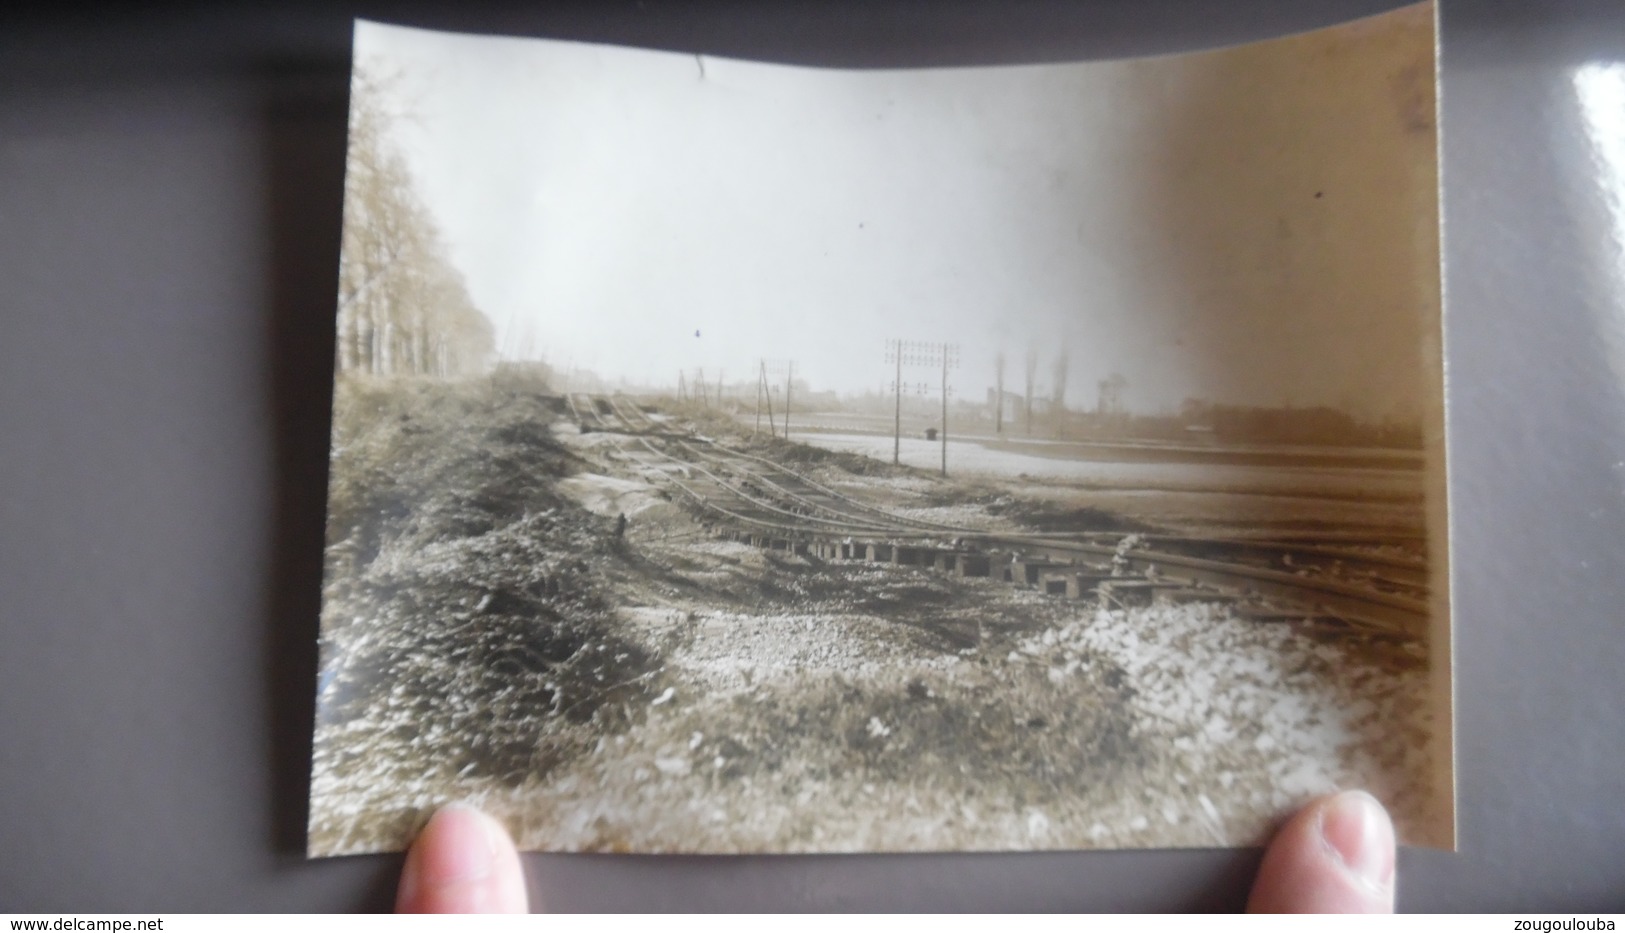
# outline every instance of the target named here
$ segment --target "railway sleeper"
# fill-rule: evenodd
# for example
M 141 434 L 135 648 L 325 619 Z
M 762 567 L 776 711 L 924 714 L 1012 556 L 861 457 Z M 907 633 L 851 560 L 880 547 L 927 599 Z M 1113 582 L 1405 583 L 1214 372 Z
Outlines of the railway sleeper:
M 1046 573 L 1057 567 L 1071 566 L 1041 557 L 1037 558 L 1018 556 L 1012 557 L 1002 571 L 1003 581 L 1013 583 L 1018 586 L 1027 587 L 1041 586 L 1041 580 Z
M 912 545 L 896 545 L 893 551 L 893 563 L 900 565 L 919 566 L 936 570 L 939 566 L 937 549 L 926 546 Z
M 1260 623 L 1284 623 L 1352 634 L 1403 639 L 1403 634 L 1365 620 L 1346 618 L 1323 607 L 1301 607 L 1257 603 L 1257 594 L 1247 596 L 1179 577 L 1157 575 L 1154 569 L 1145 575 L 1114 575 L 1107 566 L 995 551 L 969 550 L 890 542 L 792 538 L 788 536 L 719 527 L 713 530 L 719 536 L 765 549 L 828 560 L 859 561 L 933 569 L 962 578 L 995 578 L 1022 588 L 1036 588 L 1046 594 L 1074 600 L 1093 599 L 1104 609 L 1207 603 L 1227 605 L 1237 618 Z
M 1102 607 L 1124 609 L 1152 606 L 1159 590 L 1182 588 L 1188 585 L 1181 581 L 1155 580 L 1141 577 L 1120 576 L 1101 581 L 1096 590 Z
M 1110 572 L 1103 570 L 1068 570 L 1047 572 L 1040 577 L 1040 586 L 1048 594 L 1065 596 L 1070 599 L 1082 599 L 1096 596 L 1098 588 L 1102 583 L 1112 579 Z
M 819 540 L 807 541 L 756 533 L 720 529 L 721 535 L 762 548 L 830 560 L 854 560 L 933 569 L 964 577 L 997 577 L 1018 586 L 1038 589 L 1047 594 L 1077 600 L 1096 598 L 1103 607 L 1129 608 L 1161 604 L 1175 605 L 1198 602 L 1232 605 L 1237 616 L 1260 622 L 1294 622 L 1324 621 L 1347 627 L 1348 623 L 1311 610 L 1239 604 L 1243 597 L 1181 579 L 1115 575 L 1105 566 L 1069 563 L 1050 559 L 894 543 Z

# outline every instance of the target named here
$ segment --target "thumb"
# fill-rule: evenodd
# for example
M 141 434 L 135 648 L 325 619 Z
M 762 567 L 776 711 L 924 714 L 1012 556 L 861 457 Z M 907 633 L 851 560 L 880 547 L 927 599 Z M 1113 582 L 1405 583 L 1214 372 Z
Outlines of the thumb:
M 1266 853 L 1248 903 L 1249 913 L 1390 913 L 1394 912 L 1395 834 L 1390 818 L 1378 800 L 1363 791 L 1353 791 L 1322 798 L 1297 813 L 1275 837 Z
M 494 819 L 464 804 L 450 804 L 435 813 L 408 851 L 398 891 L 396 908 L 398 913 L 519 913 L 528 911 L 528 896 L 517 851 L 506 830 Z

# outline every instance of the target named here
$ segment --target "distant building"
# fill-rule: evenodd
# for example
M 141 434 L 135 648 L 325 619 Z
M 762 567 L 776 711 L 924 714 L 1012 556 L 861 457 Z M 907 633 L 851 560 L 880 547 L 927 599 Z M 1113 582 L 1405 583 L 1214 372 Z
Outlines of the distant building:
M 1006 428 L 1017 423 L 1024 413 L 1024 397 L 1020 394 L 1006 390 L 1003 394 L 1003 411 L 1001 420 L 999 409 L 999 392 L 994 388 L 988 388 L 986 398 L 986 409 L 989 417 L 996 422 L 1001 422 Z
M 988 388 L 988 418 L 993 419 L 994 423 L 1003 423 L 1006 428 L 1019 421 L 1022 411 L 1022 394 L 1004 389 L 1004 417 L 999 419 L 999 388 Z

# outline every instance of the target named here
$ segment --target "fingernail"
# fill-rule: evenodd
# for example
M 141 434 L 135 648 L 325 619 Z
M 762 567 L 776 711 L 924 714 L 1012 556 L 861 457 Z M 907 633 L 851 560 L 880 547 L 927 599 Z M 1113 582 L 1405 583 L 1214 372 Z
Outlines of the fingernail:
M 1358 790 L 1339 794 L 1326 803 L 1322 811 L 1320 828 L 1323 841 L 1332 855 L 1352 877 L 1376 891 L 1385 892 L 1391 887 L 1395 868 L 1395 838 L 1392 824 L 1384 808 L 1369 794 Z
M 497 850 L 490 819 L 476 809 L 460 803 L 453 803 L 443 807 L 434 814 L 424 831 L 424 836 L 435 835 L 440 843 L 426 846 L 420 869 L 422 882 L 430 886 L 461 884 L 486 879 L 494 870 Z

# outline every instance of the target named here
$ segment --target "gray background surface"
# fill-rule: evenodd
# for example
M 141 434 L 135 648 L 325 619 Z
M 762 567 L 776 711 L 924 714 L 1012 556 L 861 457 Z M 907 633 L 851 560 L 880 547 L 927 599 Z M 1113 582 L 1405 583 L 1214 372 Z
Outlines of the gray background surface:
M 995 2 L 503 4 L 242 5 L 135 11 L 82 5 L 0 15 L 0 911 L 347 910 L 388 906 L 399 856 L 305 862 L 301 856 L 312 700 L 351 16 L 437 27 L 606 41 L 774 60 L 857 66 L 1060 60 L 1182 50 L 1284 34 L 1396 6 L 1382 0 Z M 1625 59 L 1625 5 L 1614 0 L 1526 3 L 1461 1 L 1444 6 L 1443 109 L 1450 428 L 1454 496 L 1461 852 L 1402 852 L 1403 910 L 1625 910 L 1625 640 L 1618 620 L 1625 581 L 1625 262 L 1614 239 L 1571 85 L 1575 66 Z M 527 856 L 534 892 L 552 909 L 1190 909 L 1240 906 L 1257 850 L 1053 854 L 739 858 Z

